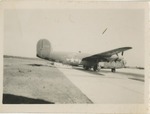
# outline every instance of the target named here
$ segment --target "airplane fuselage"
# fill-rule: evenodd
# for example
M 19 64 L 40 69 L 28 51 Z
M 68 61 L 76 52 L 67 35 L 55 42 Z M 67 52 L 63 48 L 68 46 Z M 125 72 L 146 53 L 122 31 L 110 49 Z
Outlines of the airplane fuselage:
M 57 52 L 53 51 L 51 45 L 49 41 L 45 39 L 41 39 L 43 40 L 39 40 L 37 44 L 37 57 L 48 60 L 61 63 L 64 64 L 72 65 L 74 66 L 83 65 L 83 68 L 87 70 L 91 68 L 93 68 L 95 72 L 98 68 L 98 67 L 105 68 L 109 68 L 113 70 L 113 69 L 117 68 L 121 68 L 125 67 L 125 63 L 123 57 L 124 56 L 120 56 L 117 54 L 113 54 L 111 55 L 109 54 L 115 51 L 116 53 L 116 50 L 111 51 L 106 54 L 102 53 L 99 60 L 98 55 L 91 56 L 92 54 L 85 53 L 79 52 Z M 103 65 L 99 64 L 99 63 L 103 62 L 104 63 Z M 116 49 L 119 50 L 121 49 Z
M 76 66 L 83 65 L 87 66 L 91 67 L 89 66 L 93 66 L 97 63 L 92 61 L 91 62 L 83 61 L 81 60 L 84 58 L 92 54 L 78 52 L 74 53 L 76 52 L 51 52 L 49 55 L 49 57 L 45 58 L 44 59 L 60 63 L 64 64 L 73 65 L 71 66 Z M 104 64 L 98 64 L 103 68 L 110 68 L 110 69 L 115 67 L 116 68 L 123 68 L 124 66 L 124 61 L 122 60 L 119 60 L 118 57 L 117 56 L 113 56 L 108 58 L 108 62 L 101 62 Z M 119 61 L 116 61 L 114 62 L 115 59 L 118 59 Z M 40 58 L 42 58 L 41 56 Z
M 83 58 L 90 55 L 91 54 L 76 52 L 78 53 L 72 52 L 52 52 L 48 55 L 50 56 L 46 58 L 45 59 L 57 62 L 65 64 L 74 65 L 75 66 L 82 65 L 82 58 Z

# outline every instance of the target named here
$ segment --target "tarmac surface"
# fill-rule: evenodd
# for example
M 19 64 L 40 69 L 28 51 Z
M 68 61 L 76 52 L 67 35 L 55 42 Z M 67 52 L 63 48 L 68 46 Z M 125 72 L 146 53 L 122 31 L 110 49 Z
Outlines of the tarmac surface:
M 115 73 L 110 72 L 110 70 L 102 70 L 99 72 L 90 71 L 86 71 L 81 68 L 69 69 L 65 69 L 59 68 L 60 71 L 64 73 L 67 78 L 72 81 L 72 83 L 76 85 L 87 97 L 93 101 L 93 103 L 100 104 L 98 103 L 106 104 L 104 103 L 111 104 L 129 104 L 144 103 L 144 71 L 142 70 L 140 71 L 136 69 L 117 69 L 117 72 Z
M 29 59 L 8 57 L 4 59 L 4 75 L 3 79 L 4 83 L 3 90 L 3 103 L 6 104 L 69 104 L 85 104 L 89 103 L 100 104 L 140 104 L 144 103 L 144 70 L 134 69 L 117 69 L 116 73 L 110 72 L 110 69 L 103 69 L 99 72 L 90 71 L 86 71 L 79 67 L 71 67 L 63 65 L 56 64 L 54 65 L 50 64 L 50 62 L 38 59 Z

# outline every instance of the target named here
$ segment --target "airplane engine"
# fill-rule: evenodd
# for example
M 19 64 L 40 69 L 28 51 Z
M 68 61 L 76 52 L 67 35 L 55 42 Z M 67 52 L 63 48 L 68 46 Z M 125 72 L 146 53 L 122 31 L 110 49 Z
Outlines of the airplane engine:
M 104 68 L 124 68 L 126 63 L 123 59 L 122 61 L 118 61 L 114 62 L 116 61 L 108 62 L 104 62 L 102 66 Z
M 37 45 L 36 49 L 37 47 L 36 54 L 37 52 L 37 57 L 39 57 L 45 59 L 49 59 L 50 57 L 50 53 L 52 52 L 51 43 L 46 39 L 42 39 L 38 41 Z
M 120 61 L 124 59 L 123 56 L 112 55 L 110 58 L 111 61 Z
M 123 56 L 119 56 L 117 60 L 120 61 L 124 60 L 124 57 Z
M 113 55 L 110 57 L 110 61 L 114 61 L 118 59 L 118 56 L 117 55 Z

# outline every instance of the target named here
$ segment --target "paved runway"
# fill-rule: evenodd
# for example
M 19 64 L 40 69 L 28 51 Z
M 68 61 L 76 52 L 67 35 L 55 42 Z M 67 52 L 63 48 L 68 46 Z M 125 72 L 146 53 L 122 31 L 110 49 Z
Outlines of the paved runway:
M 81 68 L 73 68 L 75 69 L 67 68 L 62 68 L 58 67 L 59 70 L 64 73 L 65 76 L 77 87 L 92 101 L 95 103 L 100 104 L 98 103 L 106 104 L 104 103 L 115 104 L 127 104 L 144 103 L 144 70 L 132 69 L 117 69 L 117 72 L 115 73 L 110 72 L 110 70 L 102 70 L 101 72 L 85 71 Z

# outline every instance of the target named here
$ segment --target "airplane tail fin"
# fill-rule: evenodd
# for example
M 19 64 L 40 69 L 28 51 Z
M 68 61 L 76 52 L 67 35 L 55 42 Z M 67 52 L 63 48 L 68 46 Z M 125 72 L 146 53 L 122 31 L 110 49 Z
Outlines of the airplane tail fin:
M 37 45 L 36 49 L 37 47 L 36 52 L 36 56 L 40 58 L 47 59 L 51 58 L 50 57 L 50 54 L 52 51 L 51 45 L 49 41 L 46 39 L 42 39 L 38 41 Z

